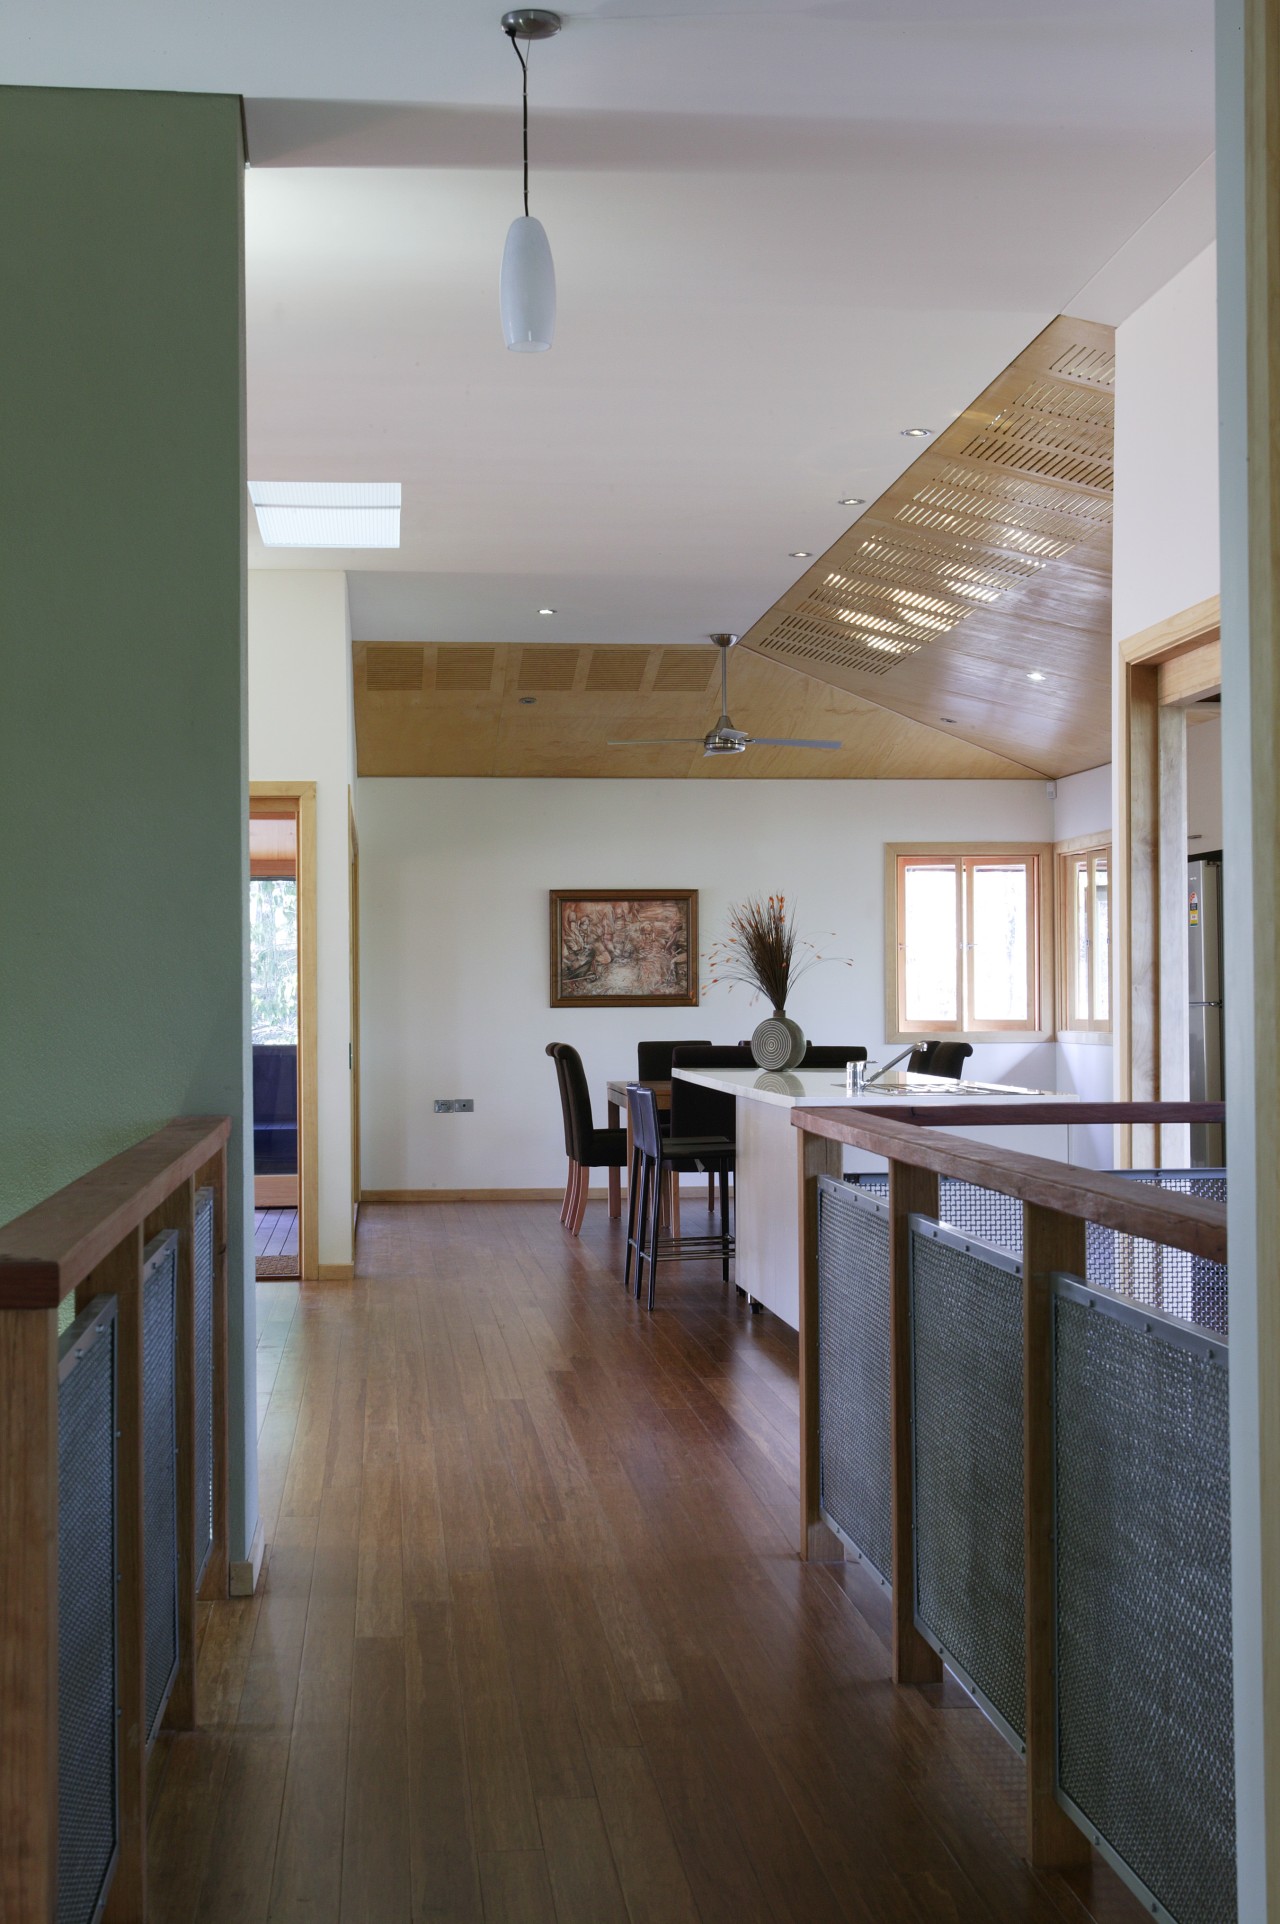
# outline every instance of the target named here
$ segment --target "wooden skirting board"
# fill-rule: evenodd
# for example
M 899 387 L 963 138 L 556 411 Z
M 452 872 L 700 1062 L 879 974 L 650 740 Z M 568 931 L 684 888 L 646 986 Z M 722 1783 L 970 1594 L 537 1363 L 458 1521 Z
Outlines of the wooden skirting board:
M 334 1282 L 351 1281 L 354 1277 L 354 1265 L 350 1263 L 346 1264 L 326 1264 L 322 1263 L 318 1265 L 317 1278 L 319 1282 Z

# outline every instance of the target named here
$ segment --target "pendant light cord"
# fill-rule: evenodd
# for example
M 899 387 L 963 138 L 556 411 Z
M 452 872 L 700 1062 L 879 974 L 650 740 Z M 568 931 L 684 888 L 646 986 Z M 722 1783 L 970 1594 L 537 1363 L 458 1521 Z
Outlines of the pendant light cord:
M 528 59 L 520 50 L 516 33 L 509 29 L 509 38 L 522 68 L 522 139 L 523 161 L 523 202 L 525 218 L 529 213 L 529 169 L 528 146 Z

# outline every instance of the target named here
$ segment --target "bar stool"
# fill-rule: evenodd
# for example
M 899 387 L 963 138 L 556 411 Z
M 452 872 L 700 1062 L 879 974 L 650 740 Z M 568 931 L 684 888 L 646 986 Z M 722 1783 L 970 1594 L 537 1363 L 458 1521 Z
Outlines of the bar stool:
M 737 1146 L 725 1137 L 697 1138 L 664 1137 L 660 1134 L 656 1100 L 652 1091 L 634 1083 L 626 1089 L 634 1149 L 630 1175 L 629 1212 L 623 1282 L 630 1289 L 634 1256 L 636 1299 L 640 1300 L 646 1262 L 648 1266 L 647 1308 L 652 1312 L 654 1303 L 657 1262 L 720 1255 L 723 1281 L 728 1282 L 733 1243 L 729 1228 L 728 1177 Z M 720 1234 L 686 1238 L 661 1236 L 660 1205 L 662 1178 L 668 1172 L 708 1171 L 720 1177 Z

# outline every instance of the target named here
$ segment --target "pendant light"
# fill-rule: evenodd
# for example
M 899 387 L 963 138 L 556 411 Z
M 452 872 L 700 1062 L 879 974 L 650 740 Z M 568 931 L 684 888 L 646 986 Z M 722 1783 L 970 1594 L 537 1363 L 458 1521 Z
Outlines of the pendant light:
M 503 14 L 501 21 L 522 68 L 523 141 L 523 214 L 512 221 L 504 248 L 500 279 L 500 310 L 507 349 L 523 353 L 546 352 L 554 340 L 556 301 L 554 264 L 543 224 L 528 213 L 528 58 L 518 43 L 551 38 L 561 29 L 560 15 L 540 9 L 520 9 Z

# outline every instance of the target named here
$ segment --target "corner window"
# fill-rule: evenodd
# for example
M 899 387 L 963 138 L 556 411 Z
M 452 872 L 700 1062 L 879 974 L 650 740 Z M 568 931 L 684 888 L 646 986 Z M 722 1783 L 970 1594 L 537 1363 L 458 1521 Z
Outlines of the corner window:
M 1061 942 L 1059 957 L 1059 978 L 1063 1029 L 1079 1033 L 1106 1032 L 1111 1028 L 1110 997 L 1110 905 L 1109 884 L 1110 848 L 1103 843 L 1094 847 L 1062 850 L 1058 853 Z
M 889 850 L 889 908 L 896 966 L 887 985 L 891 1035 L 902 1040 L 942 1034 L 997 1039 L 1009 1034 L 1042 1034 L 1049 1025 L 1046 986 L 1042 981 L 1042 878 L 1047 851 L 1026 847 L 933 845 Z

